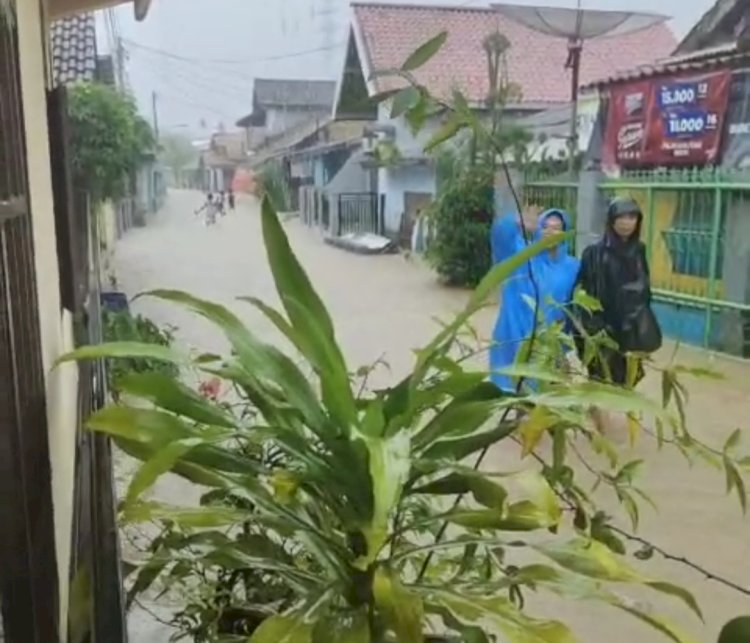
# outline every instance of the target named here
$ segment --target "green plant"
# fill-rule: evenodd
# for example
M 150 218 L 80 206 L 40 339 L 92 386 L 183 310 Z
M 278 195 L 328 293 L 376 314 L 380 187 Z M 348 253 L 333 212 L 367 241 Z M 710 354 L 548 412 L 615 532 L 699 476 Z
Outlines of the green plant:
M 177 133 L 168 133 L 160 136 L 160 156 L 165 165 L 174 171 L 175 173 L 179 173 L 187 167 L 196 165 L 199 154 L 189 138 Z
M 95 202 L 123 197 L 127 193 L 132 174 L 141 166 L 147 154 L 153 151 L 154 141 L 150 126 L 138 113 L 135 102 L 132 97 L 122 94 L 112 87 L 93 83 L 79 83 L 70 88 L 68 110 L 71 124 L 72 160 L 74 178 L 78 185 L 88 190 Z
M 90 428 L 113 436 L 124 449 L 145 462 L 132 480 L 121 509 L 123 522 L 156 522 L 166 529 L 179 528 L 179 538 L 160 540 L 135 578 L 136 589 L 184 575 L 195 563 L 210 565 L 215 573 L 263 571 L 288 589 L 293 599 L 272 607 L 266 619 L 252 600 L 231 588 L 230 604 L 260 617 L 245 632 L 216 638 L 223 641 L 310 643 L 413 643 L 434 629 L 466 643 L 485 643 L 496 639 L 535 643 L 569 643 L 577 640 L 565 622 L 532 618 L 524 609 L 527 594 L 547 592 L 575 601 L 604 602 L 633 616 L 675 642 L 690 640 L 678 628 L 621 596 L 619 588 L 633 586 L 673 597 L 701 616 L 691 593 L 628 566 L 618 518 L 606 514 L 573 465 L 581 461 L 598 488 L 610 491 L 636 527 L 642 501 L 651 502 L 638 483 L 643 461 L 623 461 L 617 448 L 587 423 L 589 405 L 627 413 L 633 438 L 643 435 L 724 469 L 728 490 L 736 492 L 745 509 L 745 484 L 741 472 L 749 460 L 737 456 L 741 433 L 735 430 L 720 451 L 701 443 L 688 431 L 682 375 L 713 376 L 672 364 L 661 370 L 663 397 L 661 406 L 633 391 L 583 380 L 563 367 L 561 354 L 572 341 L 558 326 L 542 327 L 534 346 L 521 351 L 522 360 L 506 372 L 513 377 L 535 379 L 536 387 L 519 387 L 518 395 L 504 395 L 486 381 L 486 373 L 467 370 L 468 356 L 461 353 L 470 318 L 507 277 L 534 256 L 567 236 L 549 237 L 496 267 L 483 279 L 464 310 L 418 352 L 411 373 L 393 386 L 373 392 L 355 383 L 339 348 L 330 316 L 293 253 L 268 198 L 262 209 L 263 236 L 283 312 L 255 299 L 244 299 L 267 315 L 316 375 L 311 382 L 288 354 L 259 340 L 228 308 L 176 291 L 159 291 L 150 295 L 181 304 L 215 324 L 231 345 L 230 357 L 184 355 L 165 347 L 128 342 L 81 348 L 62 360 L 123 357 L 157 359 L 224 380 L 240 397 L 240 409 L 199 395 L 171 376 L 135 373 L 124 379 L 123 390 L 152 404 L 105 408 L 90 419 Z M 178 507 L 144 499 L 145 492 L 168 470 L 211 490 L 202 507 Z M 499 471 L 466 465 L 467 459 L 501 442 L 521 446 L 521 470 Z M 403 66 L 407 72 L 431 56 L 446 38 L 442 35 L 419 48 Z M 459 109 L 435 139 L 476 123 Z M 635 556 L 644 560 L 654 553 L 643 548 Z M 581 453 L 584 444 L 600 458 Z M 578 295 L 576 304 L 595 306 Z M 526 415 L 520 422 L 511 410 Z
M 134 316 L 128 311 L 113 311 L 105 309 L 103 313 L 104 330 L 103 334 L 105 342 L 138 342 L 165 347 L 171 346 L 174 339 L 174 329 L 170 327 L 161 328 L 151 320 L 141 315 Z M 118 395 L 120 388 L 119 383 L 126 374 L 133 373 L 161 373 L 176 378 L 179 374 L 179 369 L 176 365 L 146 356 L 141 357 L 136 356 L 129 358 L 114 358 L 109 361 L 107 370 L 109 390 Z
M 305 642 L 416 642 L 434 628 L 467 643 L 501 640 L 558 643 L 578 640 L 563 621 L 534 618 L 523 610 L 527 593 L 548 592 L 570 599 L 603 602 L 633 615 L 675 642 L 689 641 L 676 626 L 624 599 L 614 587 L 632 585 L 672 596 L 700 615 L 699 607 L 687 591 L 629 567 L 610 517 L 598 508 L 596 497 L 584 490 L 569 460 L 583 439 L 609 458 L 599 482 L 613 490 L 631 517 L 642 493 L 636 482 L 642 462 L 621 462 L 614 446 L 586 426 L 590 403 L 628 413 L 637 431 L 641 414 L 648 414 L 685 450 L 698 445 L 678 418 L 636 392 L 570 378 L 547 358 L 567 340 L 558 328 L 543 332 L 540 341 L 545 359 L 508 370 L 517 376 L 532 376 L 541 383 L 537 390 L 516 397 L 503 395 L 454 353 L 466 323 L 502 281 L 531 257 L 561 240 L 552 236 L 494 268 L 479 286 L 466 308 L 420 351 L 409 375 L 389 388 L 371 392 L 353 384 L 327 311 L 295 256 L 268 199 L 263 202 L 262 225 L 270 265 L 284 313 L 254 299 L 244 299 L 267 315 L 316 373 L 311 383 L 289 355 L 261 341 L 227 308 L 180 292 L 158 291 L 150 295 L 185 306 L 216 325 L 230 343 L 233 355 L 189 357 L 166 347 L 130 342 L 80 348 L 63 360 L 147 356 L 226 380 L 258 413 L 247 418 L 193 392 L 172 376 L 133 373 L 123 380 L 123 390 L 153 404 L 115 405 L 96 413 L 89 428 L 112 436 L 128 452 L 145 462 L 131 482 L 120 512 L 123 522 L 150 522 L 180 528 L 178 540 L 160 539 L 134 581 L 140 591 L 160 577 L 168 583 L 198 562 L 226 573 L 252 571 L 269 574 L 292 592 L 267 618 L 252 621 L 250 643 Z M 145 492 L 168 470 L 213 490 L 201 507 L 179 507 L 144 499 Z M 519 441 L 527 461 L 518 471 L 474 470 L 464 463 L 491 443 Z M 664 370 L 671 405 L 682 399 L 675 369 Z M 237 592 L 230 598 L 234 608 L 258 615 L 258 608 Z M 549 463 L 536 452 L 543 440 L 552 445 Z M 526 410 L 527 421 L 508 420 L 510 408 Z M 725 457 L 732 460 L 737 438 L 730 438 Z M 248 632 L 215 640 L 247 641 Z M 282 454 L 272 461 L 257 455 L 271 452 Z
M 268 196 L 276 209 L 281 212 L 285 212 L 289 210 L 291 206 L 291 202 L 290 185 L 282 164 L 276 161 L 269 161 L 264 164 L 259 173 L 263 194 Z
M 449 285 L 462 286 L 476 286 L 492 267 L 489 240 L 494 211 L 493 173 L 489 167 L 475 166 L 466 170 L 446 183 L 429 212 L 432 236 L 427 252 L 427 258 L 444 281 Z

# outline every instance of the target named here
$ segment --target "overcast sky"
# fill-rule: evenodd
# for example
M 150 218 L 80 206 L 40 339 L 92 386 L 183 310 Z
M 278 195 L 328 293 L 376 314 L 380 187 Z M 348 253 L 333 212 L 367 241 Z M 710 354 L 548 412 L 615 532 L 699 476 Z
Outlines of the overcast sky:
M 349 0 L 152 0 L 152 8 L 145 22 L 137 24 L 132 18 L 132 5 L 125 5 L 116 10 L 116 29 L 123 37 L 127 52 L 129 78 L 143 109 L 150 111 L 152 91 L 157 92 L 160 123 L 163 130 L 187 131 L 195 136 L 208 135 L 221 123 L 230 130 L 238 118 L 251 111 L 252 77 L 336 78 L 342 65 L 342 45 L 346 38 L 349 13 Z M 713 5 L 713 0 L 584 0 L 582 7 L 592 9 L 657 11 L 674 17 L 671 26 L 679 38 Z M 515 4 L 534 4 L 550 6 L 575 6 L 575 0 L 515 0 Z M 106 52 L 110 39 L 106 23 L 100 20 L 100 48 Z M 421 0 L 423 4 L 461 4 L 464 0 Z M 465 3 L 482 7 L 488 0 L 473 0 Z

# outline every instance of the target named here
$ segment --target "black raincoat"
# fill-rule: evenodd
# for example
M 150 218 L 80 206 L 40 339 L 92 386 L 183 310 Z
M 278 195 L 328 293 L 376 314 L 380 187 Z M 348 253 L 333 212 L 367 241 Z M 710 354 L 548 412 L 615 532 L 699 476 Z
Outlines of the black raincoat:
M 606 230 L 602 240 L 584 250 L 577 283 L 586 293 L 601 302 L 602 311 L 578 311 L 580 324 L 590 337 L 604 330 L 618 344 L 620 350 L 603 348 L 588 366 L 590 377 L 597 379 L 610 379 L 617 384 L 625 384 L 627 380 L 627 360 L 624 352 L 651 353 L 661 346 L 661 331 L 651 308 L 650 276 L 645 247 L 640 238 L 643 217 L 636 203 L 630 199 L 617 199 L 610 205 Z M 638 226 L 630 239 L 624 241 L 615 233 L 613 225 L 616 218 L 628 212 L 636 212 L 639 217 Z M 578 343 L 579 354 L 583 359 L 584 339 L 579 334 Z M 643 367 L 639 364 L 635 384 L 643 377 Z

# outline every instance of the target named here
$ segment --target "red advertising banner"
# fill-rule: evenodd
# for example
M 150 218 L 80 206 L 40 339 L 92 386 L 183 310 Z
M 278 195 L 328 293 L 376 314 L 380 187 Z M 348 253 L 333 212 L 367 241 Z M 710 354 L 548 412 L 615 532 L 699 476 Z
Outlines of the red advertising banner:
M 711 164 L 716 161 L 719 152 L 724 118 L 727 107 L 731 77 L 729 70 L 699 76 L 653 79 L 635 82 L 613 88 L 611 92 L 603 162 L 608 166 L 662 166 Z

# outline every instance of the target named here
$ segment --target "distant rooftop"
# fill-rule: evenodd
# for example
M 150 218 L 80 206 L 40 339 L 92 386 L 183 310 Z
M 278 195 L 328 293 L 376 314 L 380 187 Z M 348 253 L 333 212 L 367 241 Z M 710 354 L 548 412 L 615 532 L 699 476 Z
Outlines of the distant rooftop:
M 255 104 L 261 107 L 273 107 L 330 108 L 333 103 L 336 85 L 335 81 L 319 80 L 271 79 L 255 79 L 254 84 L 254 96 Z
M 507 57 L 509 80 L 520 85 L 523 104 L 549 104 L 569 102 L 571 75 L 565 64 L 568 57 L 567 39 L 537 32 L 491 8 L 453 7 L 365 2 L 354 4 L 354 34 L 365 77 L 368 80 L 373 71 L 399 67 L 419 44 L 443 31 L 449 32 L 447 41 L 437 55 L 416 72 L 417 80 L 438 95 L 449 95 L 457 86 L 473 101 L 484 101 L 489 93 L 486 55 L 481 44 L 486 36 L 499 31 L 511 42 Z M 653 62 L 669 56 L 676 46 L 676 39 L 665 22 L 629 33 L 595 38 L 585 42 L 581 66 L 581 84 L 587 84 L 618 71 Z M 398 86 L 399 79 L 382 76 L 369 82 L 370 96 Z

